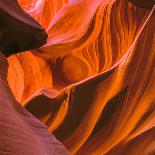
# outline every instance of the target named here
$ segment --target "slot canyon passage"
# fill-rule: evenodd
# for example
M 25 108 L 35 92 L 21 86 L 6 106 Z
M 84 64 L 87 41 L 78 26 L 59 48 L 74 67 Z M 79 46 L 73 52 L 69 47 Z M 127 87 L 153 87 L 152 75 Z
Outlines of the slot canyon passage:
M 0 111 L 0 155 L 66 155 L 70 154 L 75 155 L 155 155 L 155 5 L 154 0 L 43 0 L 4 0 L 0 0 Z

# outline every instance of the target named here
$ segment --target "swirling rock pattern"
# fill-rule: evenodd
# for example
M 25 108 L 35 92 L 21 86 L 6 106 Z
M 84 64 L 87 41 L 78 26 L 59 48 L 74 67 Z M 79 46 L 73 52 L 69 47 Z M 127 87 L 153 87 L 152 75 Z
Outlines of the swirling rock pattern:
M 155 135 L 155 57 L 155 6 L 153 2 L 148 5 L 139 5 L 139 1 L 117 0 L 30 0 L 29 1 L 19 0 L 20 6 L 43 26 L 48 34 L 48 38 L 47 43 L 41 48 L 23 53 L 14 55 L 8 58 L 9 67 L 7 79 L 14 95 L 18 101 L 23 106 L 37 118 L 47 125 L 49 131 L 53 133 L 65 146 L 71 154 L 84 155 L 141 155 L 155 154 L 155 143 L 154 139 Z
M 12 155 L 45 155 L 49 154 L 58 155 L 68 155 L 69 153 L 63 145 L 49 132 L 48 133 L 47 127 L 34 117 L 24 108 L 16 101 L 8 85 L 7 78 L 7 74 L 8 64 L 6 59 L 1 53 L 0 55 L 0 154 L 3 155 L 7 155 L 5 154 Z

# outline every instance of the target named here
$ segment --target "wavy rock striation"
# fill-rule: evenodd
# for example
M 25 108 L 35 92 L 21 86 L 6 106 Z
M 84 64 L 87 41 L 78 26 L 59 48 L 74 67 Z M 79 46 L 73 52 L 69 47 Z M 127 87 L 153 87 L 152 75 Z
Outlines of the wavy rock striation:
M 71 154 L 82 155 L 136 155 L 143 154 L 141 155 L 155 154 L 154 139 L 155 132 L 154 128 L 155 124 L 155 31 L 155 5 L 151 3 L 144 8 L 144 1 L 142 5 L 137 1 L 117 0 L 57 0 L 40 0 L 36 1 L 30 0 L 29 1 L 19 0 L 21 7 L 41 24 L 45 28 L 48 35 L 47 43 L 41 48 L 14 55 L 8 58 L 9 66 L 8 75 L 7 79 L 14 95 L 18 101 L 23 106 L 37 118 L 49 127 L 48 128 L 65 146 L 69 150 Z

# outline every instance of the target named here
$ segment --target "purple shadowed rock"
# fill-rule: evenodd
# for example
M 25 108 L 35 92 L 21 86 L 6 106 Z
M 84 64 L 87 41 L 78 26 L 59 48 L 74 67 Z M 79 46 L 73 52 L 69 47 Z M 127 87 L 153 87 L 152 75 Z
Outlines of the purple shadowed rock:
M 28 50 L 32 50 L 33 49 L 38 48 L 45 44 L 47 40 L 47 35 L 45 31 L 33 18 L 23 11 L 16 0 L 0 0 L 0 51 L 7 56 L 9 56 L 16 53 Z
M 0 155 L 69 155 L 69 153 L 67 149 L 56 139 L 52 133 L 48 131 L 47 127 L 36 118 L 32 115 L 23 107 L 17 102 L 11 91 L 7 82 L 7 77 L 8 63 L 6 57 L 2 54 L 0 54 Z
M 151 9 L 155 3 L 155 0 L 130 0 L 131 2 L 140 7 L 148 9 Z
M 67 149 L 56 139 L 52 133 L 48 131 L 47 127 L 36 118 L 33 116 L 23 107 L 17 102 L 8 84 L 7 80 L 8 64 L 7 60 L 5 56 L 9 56 L 16 53 L 32 49 L 38 48 L 44 44 L 45 44 L 47 39 L 47 35 L 43 28 L 31 17 L 22 10 L 19 6 L 16 0 L 0 0 L 0 53 L 0 71 L 0 155 L 68 155 L 69 153 Z

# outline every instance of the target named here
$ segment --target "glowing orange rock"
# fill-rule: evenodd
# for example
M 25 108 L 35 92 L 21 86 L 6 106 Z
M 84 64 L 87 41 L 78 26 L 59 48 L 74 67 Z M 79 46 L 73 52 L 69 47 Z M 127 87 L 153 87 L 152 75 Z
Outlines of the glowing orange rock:
M 63 143 L 72 154 L 83 155 L 101 155 L 105 154 L 110 155 L 129 155 L 146 155 L 155 153 L 154 142 L 154 138 L 155 112 L 154 108 L 155 96 L 155 34 L 155 6 L 149 4 L 149 9 L 134 5 L 138 3 L 136 3 L 125 0 L 87 0 L 57 1 L 44 0 L 37 1 L 28 9 L 26 1 L 19 0 L 21 6 L 43 26 L 45 27 L 49 37 L 46 45 L 41 48 L 8 58 L 10 66 L 10 72 L 8 75 L 9 82 L 13 92 L 18 101 L 36 117 L 48 126 L 49 131 L 52 131 L 57 138 Z M 14 80 L 12 71 L 18 72 L 13 66 L 18 66 L 20 73 Z M 19 83 L 22 83 L 21 87 L 18 92 Z M 18 82 L 13 85 L 16 78 Z M 48 17 L 49 11 L 51 13 Z

